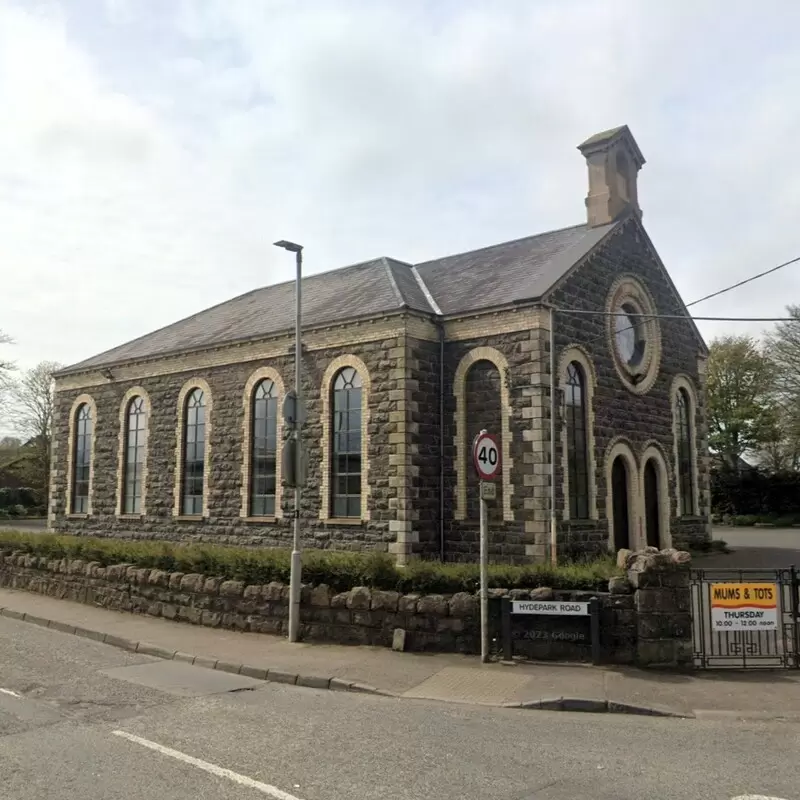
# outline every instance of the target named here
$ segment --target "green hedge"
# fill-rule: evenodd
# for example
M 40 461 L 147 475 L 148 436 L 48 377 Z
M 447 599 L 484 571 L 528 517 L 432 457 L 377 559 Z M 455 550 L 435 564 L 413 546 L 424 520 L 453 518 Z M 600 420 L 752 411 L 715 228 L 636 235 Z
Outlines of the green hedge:
M 249 584 L 264 584 L 273 581 L 288 583 L 290 574 L 290 554 L 288 550 L 235 548 L 219 546 L 188 545 L 17 532 L 0 532 L 0 552 L 21 551 L 49 558 L 68 558 L 99 562 L 102 566 L 128 562 L 139 567 L 200 574 L 244 581 Z M 348 553 L 306 549 L 303 555 L 303 582 L 314 585 L 326 583 L 336 591 L 345 591 L 360 585 L 403 592 L 438 593 L 475 592 L 479 585 L 479 572 L 477 564 L 445 564 L 427 561 L 416 561 L 404 568 L 396 568 L 393 557 L 382 553 Z M 620 574 L 611 556 L 590 562 L 565 564 L 554 568 L 543 563 L 522 566 L 490 565 L 489 578 L 491 587 L 528 589 L 544 586 L 560 589 L 606 590 L 609 577 Z
M 757 524 L 768 524 L 777 527 L 790 527 L 793 525 L 800 525 L 800 514 L 753 514 L 749 515 L 740 515 L 725 517 L 721 517 L 719 521 L 738 527 L 751 527 Z
M 19 514 L 24 513 L 25 509 L 31 508 L 40 504 L 36 490 L 27 487 L 17 488 L 4 487 L 0 489 L 0 509 L 4 509 L 8 510 L 13 514 L 12 510 L 19 506 L 24 510 Z

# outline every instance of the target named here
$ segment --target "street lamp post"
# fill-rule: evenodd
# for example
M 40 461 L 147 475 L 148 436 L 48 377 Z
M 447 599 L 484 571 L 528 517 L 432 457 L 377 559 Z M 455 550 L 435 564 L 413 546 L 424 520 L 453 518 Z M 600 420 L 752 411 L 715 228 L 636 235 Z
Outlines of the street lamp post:
M 275 245 L 295 254 L 296 258 L 295 307 L 295 375 L 296 411 L 293 435 L 295 452 L 293 539 L 293 547 L 291 557 L 289 623 L 288 638 L 290 642 L 298 642 L 300 616 L 301 556 L 300 520 L 301 486 L 300 476 L 302 455 L 301 430 L 303 421 L 302 406 L 301 361 L 302 353 L 301 330 L 301 291 L 302 269 L 302 245 L 280 239 Z

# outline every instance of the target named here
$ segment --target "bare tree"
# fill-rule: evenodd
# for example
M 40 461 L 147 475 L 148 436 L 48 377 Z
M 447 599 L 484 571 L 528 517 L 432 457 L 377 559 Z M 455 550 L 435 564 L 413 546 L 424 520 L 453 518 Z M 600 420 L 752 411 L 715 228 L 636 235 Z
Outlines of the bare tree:
M 759 466 L 771 473 L 796 472 L 800 467 L 800 411 L 796 402 L 786 401 L 776 391 L 776 396 L 772 398 L 773 420 L 764 433 L 760 449 L 756 451 Z
M 789 315 L 789 320 L 775 324 L 774 330 L 765 337 L 766 352 L 776 368 L 776 389 L 784 401 L 797 401 L 800 396 L 800 306 L 791 305 L 786 308 Z
M 9 393 L 10 399 L 10 416 L 17 430 L 28 438 L 27 446 L 31 448 L 37 489 L 43 492 L 43 501 L 47 496 L 51 449 L 54 402 L 53 381 L 53 373 L 62 367 L 58 362 L 44 361 L 26 372 L 16 381 L 12 383 Z
M 3 422 L 3 413 L 4 401 L 6 400 L 11 381 L 11 374 L 14 369 L 14 363 L 8 360 L 0 358 L 0 423 Z M 0 345 L 9 344 L 13 344 L 13 339 L 7 334 L 0 330 Z
M 12 436 L 5 436 L 0 439 L 0 465 L 13 458 L 18 454 L 22 446 L 22 441 L 20 438 Z

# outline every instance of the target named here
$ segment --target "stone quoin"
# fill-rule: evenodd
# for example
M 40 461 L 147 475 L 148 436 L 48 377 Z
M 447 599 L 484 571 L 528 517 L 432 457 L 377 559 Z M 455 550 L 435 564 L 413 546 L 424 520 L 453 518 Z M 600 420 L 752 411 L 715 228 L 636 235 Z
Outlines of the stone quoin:
M 709 473 L 705 381 L 707 349 L 643 226 L 637 181 L 644 159 L 628 127 L 624 126 L 591 137 L 578 147 L 589 165 L 585 220 L 577 225 L 415 265 L 385 257 L 304 278 L 302 378 L 308 413 L 303 435 L 308 454 L 308 477 L 301 508 L 303 547 L 389 551 L 403 564 L 413 557 L 476 560 L 478 549 L 478 480 L 471 462 L 471 443 L 482 428 L 497 436 L 501 458 L 495 500 L 489 502 L 490 558 L 519 563 L 549 558 L 551 498 L 555 509 L 557 554 L 560 558 L 646 546 L 689 548 L 709 538 Z M 279 404 L 293 382 L 293 283 L 258 289 L 58 372 L 48 525 L 54 530 L 97 535 L 287 547 L 291 542 L 292 493 L 281 486 L 281 451 L 285 438 Z M 307 253 L 307 263 L 327 267 L 324 254 Z M 556 438 L 551 442 L 551 407 Z

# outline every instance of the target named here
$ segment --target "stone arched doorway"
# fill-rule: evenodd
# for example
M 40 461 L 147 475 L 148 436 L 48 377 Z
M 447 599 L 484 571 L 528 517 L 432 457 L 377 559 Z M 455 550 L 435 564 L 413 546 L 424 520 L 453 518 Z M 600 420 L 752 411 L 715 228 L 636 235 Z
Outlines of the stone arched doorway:
M 642 537 L 647 545 L 662 548 L 671 547 L 670 514 L 670 478 L 668 465 L 660 448 L 654 444 L 650 444 L 641 455 L 642 472 L 640 486 L 641 492 L 640 501 L 641 521 L 643 526 Z
M 617 455 L 612 463 L 611 474 L 612 520 L 613 528 L 612 533 L 614 550 L 629 549 L 631 544 L 631 515 L 630 468 L 626 458 L 621 455 Z
M 662 535 L 661 528 L 661 504 L 659 466 L 653 457 L 645 461 L 643 474 L 644 508 L 646 539 L 646 545 L 660 548 Z

